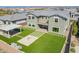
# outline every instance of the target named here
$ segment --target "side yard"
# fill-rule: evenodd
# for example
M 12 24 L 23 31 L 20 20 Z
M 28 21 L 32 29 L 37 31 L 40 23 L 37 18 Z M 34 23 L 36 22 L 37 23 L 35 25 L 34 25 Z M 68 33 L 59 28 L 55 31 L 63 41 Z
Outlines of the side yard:
M 16 42 L 22 38 L 28 35 L 33 32 L 34 32 L 34 30 L 29 28 L 25 28 L 27 29 L 23 29 L 23 31 L 19 34 L 10 38 L 7 38 L 0 35 L 0 40 L 2 40 L 8 43 L 9 44 L 13 43 L 11 42 Z M 20 36 L 21 36 L 21 37 L 20 38 Z

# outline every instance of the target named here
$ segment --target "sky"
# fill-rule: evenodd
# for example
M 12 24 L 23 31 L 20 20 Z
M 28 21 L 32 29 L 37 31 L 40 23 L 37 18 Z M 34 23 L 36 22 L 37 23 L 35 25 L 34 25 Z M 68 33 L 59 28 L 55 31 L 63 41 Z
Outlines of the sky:
M 79 6 L 0 6 L 0 8 L 44 8 L 48 7 L 46 8 L 50 7 L 55 8 L 56 7 L 60 7 L 71 8 L 79 8 Z
M 79 0 L 0 0 L 0 6 L 21 6 L 19 5 L 24 6 L 78 6 L 79 4 Z

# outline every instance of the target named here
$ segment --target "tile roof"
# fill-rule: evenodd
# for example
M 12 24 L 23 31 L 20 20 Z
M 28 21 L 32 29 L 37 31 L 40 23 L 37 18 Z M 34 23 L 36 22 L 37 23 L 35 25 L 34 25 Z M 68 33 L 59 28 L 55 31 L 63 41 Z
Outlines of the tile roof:
M 49 16 L 58 15 L 64 18 L 68 18 L 67 19 L 71 16 L 69 16 L 69 12 L 65 11 L 59 11 L 61 10 L 57 11 L 53 11 L 47 10 L 49 11 L 45 11 L 39 10 L 41 11 L 34 11 L 31 13 L 37 16 Z
M 39 16 L 57 16 L 61 17 L 65 19 L 69 19 L 70 15 L 69 17 L 69 12 L 65 11 L 62 11 L 58 10 L 60 11 L 55 10 L 57 11 L 53 10 L 55 11 L 48 10 L 44 11 L 46 10 L 41 10 L 37 11 L 28 11 L 32 14 L 33 14 L 38 17 Z M 25 12 L 25 13 L 18 14 L 8 15 L 4 16 L 0 16 L 0 20 L 5 21 L 9 20 L 7 21 L 13 21 L 26 18 L 26 17 L 28 13 L 29 12 Z
M 13 21 L 26 18 L 26 13 L 21 13 L 23 14 L 16 14 L 3 16 L 0 16 L 0 20 L 7 21 L 5 20 L 12 21 Z

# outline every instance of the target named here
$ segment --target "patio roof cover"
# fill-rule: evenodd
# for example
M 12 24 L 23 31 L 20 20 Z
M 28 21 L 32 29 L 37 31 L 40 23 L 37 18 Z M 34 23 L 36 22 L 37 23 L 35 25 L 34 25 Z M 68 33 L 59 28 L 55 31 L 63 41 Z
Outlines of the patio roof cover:
M 20 28 L 20 25 L 12 24 L 8 25 L 0 25 L 0 30 L 8 31 L 16 28 Z

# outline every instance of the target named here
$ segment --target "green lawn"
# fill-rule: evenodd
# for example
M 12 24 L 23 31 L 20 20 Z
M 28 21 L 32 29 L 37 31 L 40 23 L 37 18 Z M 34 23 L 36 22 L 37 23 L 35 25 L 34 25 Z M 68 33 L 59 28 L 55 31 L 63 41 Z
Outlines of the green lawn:
M 9 38 L 11 39 L 1 36 L 0 34 L 0 40 L 2 40 L 8 43 L 9 44 L 13 42 L 15 42 L 20 39 L 20 38 L 16 36 Z
M 36 31 L 35 31 L 32 33 L 30 34 L 36 37 L 40 37 L 44 34 L 46 34 L 44 32 Z
M 23 29 L 22 33 L 18 35 L 24 37 L 33 32 L 34 32 L 34 29 L 28 28 L 24 28 L 26 29 Z
M 28 53 L 57 53 L 61 52 L 61 50 L 63 46 L 65 41 L 65 37 L 61 36 L 52 35 L 52 33 L 47 33 L 45 34 L 32 44 L 31 45 L 27 47 L 28 46 L 21 45 L 23 46 L 23 50 L 22 48 L 21 50 Z M 22 45 L 19 43 L 18 43 L 18 44 Z

